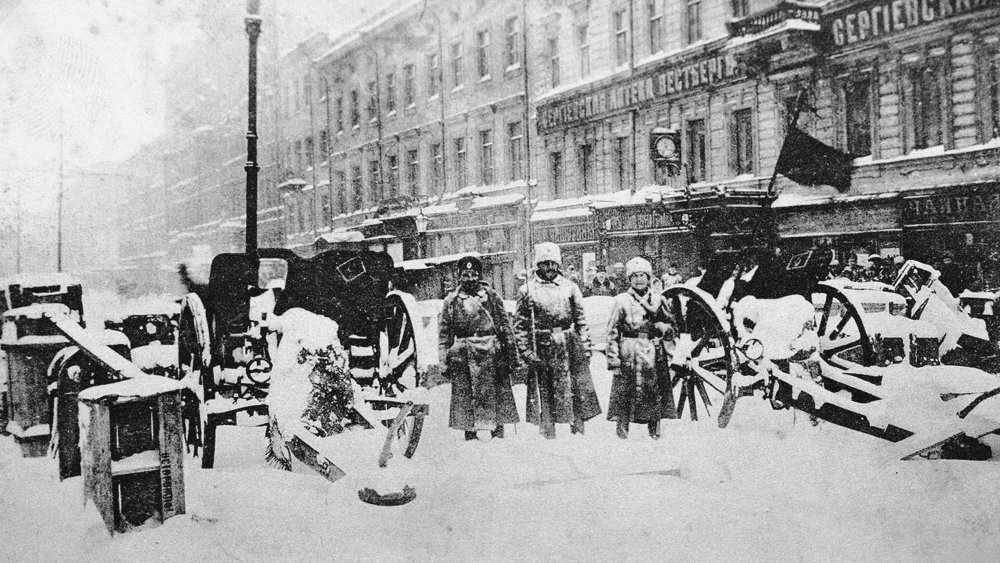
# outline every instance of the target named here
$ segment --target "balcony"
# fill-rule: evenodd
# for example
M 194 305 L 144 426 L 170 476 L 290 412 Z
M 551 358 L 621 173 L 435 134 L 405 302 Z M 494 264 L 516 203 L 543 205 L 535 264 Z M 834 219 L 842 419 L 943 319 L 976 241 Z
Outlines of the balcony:
M 818 31 L 820 20 L 820 6 L 789 1 L 784 1 L 769 9 L 738 19 L 730 21 L 726 23 L 728 34 L 733 38 L 756 36 L 781 27 Z

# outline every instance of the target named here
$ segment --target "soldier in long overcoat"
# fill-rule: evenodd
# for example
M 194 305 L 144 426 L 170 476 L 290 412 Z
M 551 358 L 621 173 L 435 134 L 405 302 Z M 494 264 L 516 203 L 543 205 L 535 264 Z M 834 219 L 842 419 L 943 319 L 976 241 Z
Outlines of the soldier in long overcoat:
M 589 335 L 583 308 L 582 294 L 578 286 L 560 274 L 561 257 L 559 247 L 553 243 L 540 243 L 535 248 L 536 272 L 520 289 L 515 324 L 515 332 L 522 357 L 528 360 L 526 415 L 527 421 L 540 427 L 540 433 L 547 438 L 555 438 L 555 423 L 569 423 L 573 433 L 584 433 L 584 422 L 600 414 L 601 410 L 590 373 Z
M 617 433 L 620 438 L 627 439 L 630 422 L 646 423 L 651 437 L 658 438 L 660 433 L 659 420 L 676 417 L 669 373 L 669 361 L 662 340 L 672 341 L 674 337 L 673 322 L 659 294 L 654 294 L 649 287 L 652 271 L 652 265 L 643 258 L 635 257 L 626 264 L 626 279 L 631 287 L 615 297 L 608 322 L 606 355 L 608 368 L 612 375 L 612 384 L 608 410 L 608 419 L 617 422 Z
M 481 280 L 482 264 L 478 258 L 466 257 L 458 262 L 459 286 L 445 298 L 439 325 L 439 353 L 445 368 L 446 377 L 452 383 L 449 423 L 450 428 L 464 431 L 466 440 L 476 439 L 478 431 L 484 439 L 488 430 L 492 437 L 503 438 L 503 425 L 517 423 L 519 418 L 511 387 L 511 374 L 520 364 L 510 320 L 499 295 Z

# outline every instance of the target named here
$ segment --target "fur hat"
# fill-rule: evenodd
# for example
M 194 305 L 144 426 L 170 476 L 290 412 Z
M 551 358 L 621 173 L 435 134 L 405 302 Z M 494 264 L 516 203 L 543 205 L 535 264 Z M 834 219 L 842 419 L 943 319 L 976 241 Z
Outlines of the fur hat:
M 559 246 L 557 244 L 549 242 L 543 242 L 545 243 L 540 243 L 535 246 L 535 264 L 539 264 L 546 261 L 551 261 L 561 265 L 561 254 Z
M 645 273 L 650 278 L 652 278 L 652 267 L 650 262 L 640 257 L 636 257 L 629 260 L 625 267 L 625 275 L 626 279 L 630 278 L 633 274 L 640 273 Z
M 473 256 L 466 256 L 457 261 L 457 268 L 460 273 L 467 270 L 471 270 L 474 271 L 481 276 L 483 271 L 483 266 L 481 260 Z

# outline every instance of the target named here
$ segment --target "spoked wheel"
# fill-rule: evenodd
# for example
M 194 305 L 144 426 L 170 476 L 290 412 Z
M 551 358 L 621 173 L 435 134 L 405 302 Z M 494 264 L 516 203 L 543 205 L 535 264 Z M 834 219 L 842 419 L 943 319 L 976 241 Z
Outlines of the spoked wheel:
M 686 409 L 692 421 L 718 416 L 718 425 L 723 428 L 728 424 L 739 390 L 734 388 L 732 379 L 737 367 L 734 341 L 728 329 L 728 324 L 714 306 L 714 300 L 706 293 L 696 288 L 674 286 L 664 291 L 663 297 L 674 319 L 677 336 L 671 369 L 672 373 L 672 385 L 676 401 L 678 418 L 683 418 Z
M 391 291 L 386 298 L 386 306 L 379 338 L 380 361 L 379 372 L 382 393 L 392 395 L 403 390 L 417 387 L 419 383 L 417 356 L 417 333 L 410 311 L 401 295 Z
M 210 455 L 208 440 L 204 431 L 204 422 L 201 415 L 201 405 L 204 401 L 204 383 L 207 376 L 206 371 L 211 362 L 210 343 L 210 336 L 206 312 L 201 300 L 196 294 L 192 293 L 185 296 L 178 324 L 178 376 L 186 385 L 183 395 L 183 417 L 185 428 L 185 440 L 189 450 L 196 456 L 203 445 L 202 460 L 203 467 L 207 463 L 211 466 L 214 455 L 214 439 L 211 446 L 213 450 Z
M 819 337 L 819 353 L 824 360 L 840 368 L 845 368 L 844 361 L 867 366 L 873 365 L 875 361 L 874 347 L 864 326 L 859 312 L 855 306 L 839 288 L 821 282 L 815 289 L 815 293 L 821 294 L 822 308 L 818 314 L 817 332 Z

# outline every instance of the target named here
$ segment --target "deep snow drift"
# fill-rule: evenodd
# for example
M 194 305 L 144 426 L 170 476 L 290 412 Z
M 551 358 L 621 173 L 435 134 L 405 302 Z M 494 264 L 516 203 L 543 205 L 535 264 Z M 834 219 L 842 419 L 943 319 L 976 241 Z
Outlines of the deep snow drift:
M 667 421 L 660 441 L 650 440 L 641 425 L 634 425 L 628 442 L 615 438 L 614 425 L 601 416 L 587 423 L 585 436 L 570 436 L 567 425 L 557 426 L 558 440 L 543 440 L 533 425 L 508 425 L 506 440 L 463 442 L 460 433 L 447 428 L 450 384 L 428 391 L 431 412 L 414 460 L 392 459 L 389 470 L 417 489 L 417 499 L 403 507 L 375 507 L 358 501 L 357 490 L 379 481 L 378 449 L 360 450 L 346 478 L 332 484 L 315 475 L 284 472 L 264 464 L 264 429 L 219 427 L 215 470 L 201 470 L 199 459 L 185 457 L 187 514 L 110 538 L 93 505 L 84 506 L 81 477 L 59 483 L 55 459 L 23 459 L 11 437 L 0 437 L 0 559 L 14 561 L 71 560 L 130 561 L 309 560 L 668 560 L 691 558 L 714 560 L 998 560 L 1000 553 L 1000 467 L 994 462 L 928 461 L 886 461 L 886 442 L 825 423 L 813 427 L 805 415 L 773 410 L 758 398 L 740 398 L 729 428 L 720 431 L 713 422 Z M 603 407 L 611 385 L 604 356 L 596 352 L 591 366 Z M 524 386 L 514 387 L 523 417 Z

